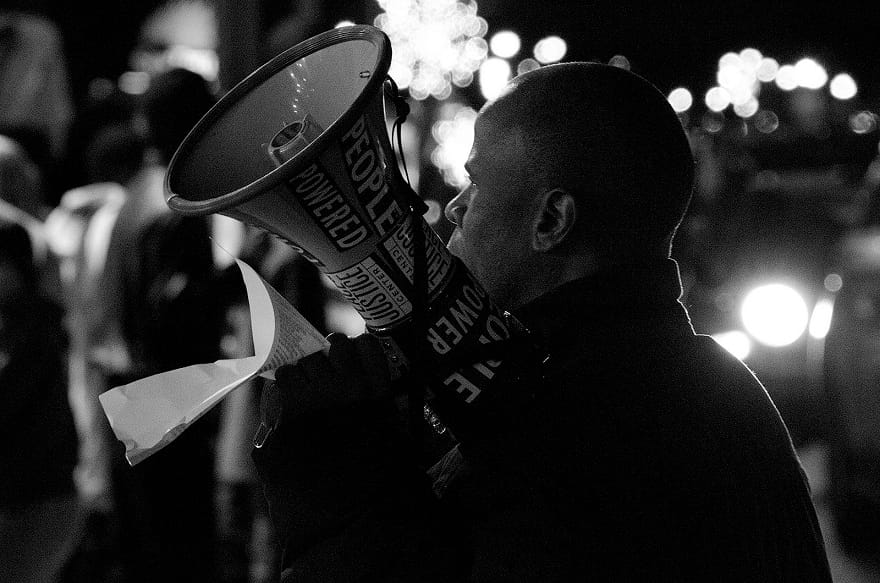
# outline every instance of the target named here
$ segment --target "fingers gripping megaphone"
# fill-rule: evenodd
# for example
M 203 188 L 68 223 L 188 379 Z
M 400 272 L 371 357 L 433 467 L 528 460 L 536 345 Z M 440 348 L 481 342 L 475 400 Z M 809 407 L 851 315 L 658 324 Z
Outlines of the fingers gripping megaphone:
M 384 90 L 391 58 L 390 42 L 383 32 L 371 26 L 351 26 L 322 33 L 278 55 L 232 89 L 200 121 L 181 144 L 169 166 L 165 184 L 168 206 L 185 215 L 223 214 L 268 231 L 284 240 L 323 271 L 365 320 L 369 331 L 390 341 L 425 371 L 428 401 L 451 429 L 464 434 L 480 423 L 481 412 L 493 399 L 493 382 L 504 358 L 487 350 L 510 339 L 514 323 L 491 300 L 463 263 L 452 255 L 411 204 L 415 195 L 400 174 L 386 127 Z

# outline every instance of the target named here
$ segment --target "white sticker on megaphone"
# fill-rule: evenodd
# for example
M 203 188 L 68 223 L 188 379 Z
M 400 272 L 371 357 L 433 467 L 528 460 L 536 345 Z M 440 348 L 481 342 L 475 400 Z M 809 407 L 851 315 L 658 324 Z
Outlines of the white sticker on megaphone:
M 301 314 L 244 262 L 237 260 L 246 288 L 250 309 L 255 356 L 194 365 L 162 373 L 107 391 L 98 397 L 116 437 L 126 446 L 126 457 L 131 465 L 137 464 L 174 440 L 189 426 L 212 408 L 233 390 L 257 375 L 274 378 L 274 370 L 285 364 L 293 364 L 301 358 L 329 347 L 329 343 Z

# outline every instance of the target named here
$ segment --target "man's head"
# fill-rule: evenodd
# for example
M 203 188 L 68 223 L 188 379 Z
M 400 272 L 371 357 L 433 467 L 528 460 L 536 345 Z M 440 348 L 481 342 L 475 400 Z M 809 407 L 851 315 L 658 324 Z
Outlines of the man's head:
M 484 107 L 476 121 L 474 145 L 466 167 L 474 183 L 449 203 L 446 214 L 458 227 L 449 241 L 450 251 L 462 258 L 498 303 L 512 309 L 567 281 L 586 275 L 603 265 L 643 261 L 650 257 L 668 257 L 671 240 L 690 199 L 694 165 L 684 129 L 663 95 L 646 80 L 620 68 L 591 63 L 568 63 L 541 68 L 515 78 L 502 96 Z

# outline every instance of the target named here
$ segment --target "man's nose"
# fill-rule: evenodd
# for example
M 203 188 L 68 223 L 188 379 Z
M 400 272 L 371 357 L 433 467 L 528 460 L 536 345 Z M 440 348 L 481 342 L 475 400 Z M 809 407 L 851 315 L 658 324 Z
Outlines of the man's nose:
M 444 212 L 446 219 L 455 225 L 459 227 L 464 214 L 467 209 L 469 201 L 470 187 L 464 189 L 447 204 Z

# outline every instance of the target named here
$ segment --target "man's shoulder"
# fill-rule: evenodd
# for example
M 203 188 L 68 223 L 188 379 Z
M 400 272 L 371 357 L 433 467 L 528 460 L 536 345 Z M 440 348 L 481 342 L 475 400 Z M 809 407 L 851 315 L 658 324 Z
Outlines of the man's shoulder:
M 583 349 L 550 366 L 545 377 L 544 396 L 536 409 L 543 419 L 536 430 L 572 446 L 585 455 L 591 455 L 600 449 L 627 457 L 631 465 L 654 462 L 636 452 L 652 452 L 653 456 L 685 466 L 692 463 L 719 464 L 760 463 L 765 459 L 768 469 L 781 460 L 795 460 L 787 428 L 762 384 L 744 364 L 729 354 L 709 337 L 690 334 L 635 340 L 612 347 Z M 614 454 L 598 456 L 614 464 Z

